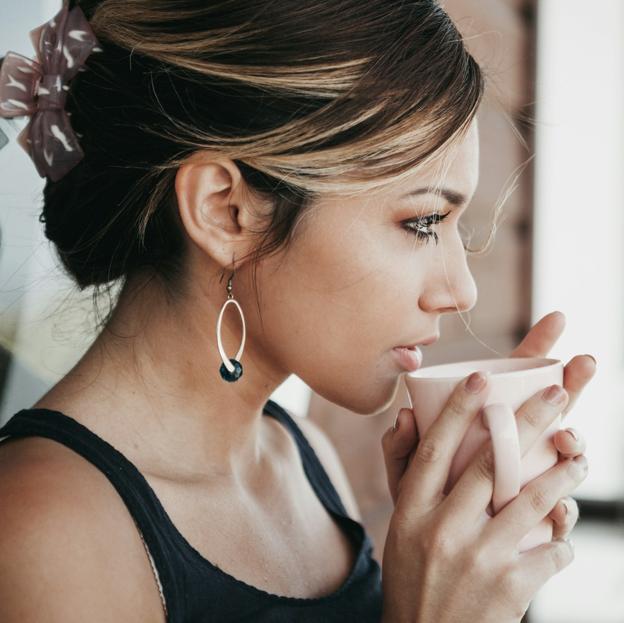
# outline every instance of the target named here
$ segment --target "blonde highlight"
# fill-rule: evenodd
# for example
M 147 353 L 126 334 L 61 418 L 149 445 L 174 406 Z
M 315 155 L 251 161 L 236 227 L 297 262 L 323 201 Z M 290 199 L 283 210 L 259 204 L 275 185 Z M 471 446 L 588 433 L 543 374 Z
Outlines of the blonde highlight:
M 320 193 L 364 193 L 402 178 L 434 160 L 466 132 L 482 99 L 485 79 L 448 15 L 432 0 L 362 4 L 359 0 L 247 2 L 228 0 L 205 3 L 194 0 L 85 0 L 79 2 L 105 52 L 88 59 L 88 71 L 78 76 L 67 97 L 75 129 L 84 135 L 85 161 L 64 180 L 46 185 L 44 215 L 47 236 L 57 243 L 60 257 L 80 287 L 103 285 L 149 264 L 173 286 L 182 280 L 184 250 L 172 186 L 176 170 L 197 152 L 229 158 L 238 165 L 251 190 L 274 203 L 272 216 L 253 255 L 254 262 L 288 243 L 307 208 Z M 67 228 L 68 218 L 86 211 L 99 217 L 77 232 Z M 91 187 L 100 184 L 100 196 Z

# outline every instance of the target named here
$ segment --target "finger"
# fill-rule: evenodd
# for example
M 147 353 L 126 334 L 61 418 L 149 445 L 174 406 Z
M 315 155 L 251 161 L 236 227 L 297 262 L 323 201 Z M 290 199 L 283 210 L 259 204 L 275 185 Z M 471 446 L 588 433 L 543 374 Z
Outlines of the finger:
M 596 371 L 596 363 L 594 358 L 590 355 L 578 355 L 571 359 L 564 369 L 564 381 L 563 385 L 570 396 L 570 400 L 563 414 L 564 417 L 573 407 L 576 401 L 585 387 L 593 377 Z
M 548 580 L 570 564 L 574 559 L 575 555 L 572 543 L 564 540 L 553 540 L 547 543 L 531 548 L 518 554 L 514 574 L 518 578 L 517 583 L 524 594 L 525 600 L 529 603 L 535 594 Z
M 586 458 L 582 455 L 574 459 L 565 459 L 532 480 L 521 490 L 519 494 L 490 519 L 483 529 L 483 537 L 485 541 L 500 547 L 512 549 L 540 522 L 551 512 L 559 500 L 584 480 L 587 475 L 587 465 Z
M 478 450 L 447 496 L 445 502 L 451 508 L 449 516 L 464 520 L 469 516 L 477 522 L 491 502 L 494 486 L 494 457 L 491 439 L 487 439 Z M 562 411 L 568 399 L 567 393 L 561 386 L 553 385 L 535 394 L 521 405 L 516 414 L 520 451 L 522 457 L 533 444 Z M 559 391 L 558 396 L 550 395 L 554 388 Z
M 586 442 L 583 436 L 574 428 L 568 427 L 569 428 L 562 429 L 556 432 L 553 437 L 554 444 L 560 454 L 565 458 L 573 458 L 578 455 L 584 453 L 586 449 Z
M 436 506 L 443 495 L 443 490 L 448 478 L 452 460 L 471 423 L 485 403 L 488 393 L 490 372 L 476 371 L 457 384 L 441 412 L 426 431 L 422 431 L 420 442 L 407 467 L 401 483 L 401 494 L 397 501 L 397 509 L 403 508 L 408 514 L 417 508 L 421 511 Z
M 413 411 L 407 408 L 403 408 L 398 411 L 395 430 L 393 426 L 387 430 L 382 437 L 382 445 L 389 491 L 395 505 L 397 500 L 400 480 L 407 466 L 410 454 L 418 442 L 418 434 Z
M 545 316 L 536 323 L 510 355 L 510 357 L 546 357 L 565 329 L 566 319 L 565 315 L 559 311 L 555 311 Z
M 566 538 L 571 532 L 578 520 L 579 516 L 579 511 L 577 502 L 570 496 L 566 496 L 557 503 L 549 515 L 553 522 L 553 539 L 558 538 Z

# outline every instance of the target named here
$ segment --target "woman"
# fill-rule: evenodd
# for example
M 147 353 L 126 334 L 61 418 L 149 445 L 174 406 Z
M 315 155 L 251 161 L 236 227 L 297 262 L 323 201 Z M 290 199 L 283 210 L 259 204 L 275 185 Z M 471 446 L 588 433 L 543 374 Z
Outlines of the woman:
M 294 418 L 268 397 L 293 372 L 323 397 L 363 416 L 381 413 L 394 399 L 402 374 L 418 364 L 394 348 L 438 339 L 440 315 L 473 308 L 477 294 L 456 226 L 478 183 L 478 130 L 475 117 L 483 92 L 483 75 L 449 18 L 435 2 L 231 2 L 91 0 L 78 4 L 88 22 L 70 42 L 69 11 L 57 14 L 50 51 L 59 41 L 90 51 L 79 74 L 75 64 L 65 106 L 72 124 L 24 143 L 46 181 L 42 220 L 64 266 L 80 288 L 121 283 L 121 291 L 96 340 L 72 370 L 30 408 L 19 411 L 0 431 L 0 521 L 0 608 L 2 621 L 46 621 L 458 621 L 519 621 L 534 591 L 552 574 L 553 553 L 570 551 L 555 541 L 513 565 L 511 543 L 494 566 L 472 566 L 509 533 L 503 523 L 488 543 L 456 530 L 453 538 L 437 529 L 450 516 L 442 500 L 430 505 L 432 490 L 448 469 L 448 453 L 484 397 L 459 385 L 446 410 L 417 447 L 413 417 L 404 409 L 383 440 L 390 490 L 396 505 L 385 550 L 383 581 L 344 471 L 328 438 L 310 421 Z M 574 504 L 567 521 L 558 502 L 578 483 L 562 478 L 570 459 L 584 450 L 560 432 L 555 440 L 563 458 L 539 483 L 560 537 L 569 532 L 578 518 Z M 514 355 L 546 354 L 563 329 L 561 314 L 550 314 L 534 327 Z M 586 356 L 567 364 L 564 397 L 569 407 L 594 372 Z M 520 426 L 545 427 L 553 409 L 537 397 L 519 414 Z M 489 455 L 484 451 L 465 476 L 476 494 L 490 485 L 481 475 Z M 469 516 L 461 505 L 452 511 L 458 521 Z M 528 510 L 532 502 L 522 495 L 513 502 Z M 522 516 L 535 525 L 541 519 L 534 512 Z

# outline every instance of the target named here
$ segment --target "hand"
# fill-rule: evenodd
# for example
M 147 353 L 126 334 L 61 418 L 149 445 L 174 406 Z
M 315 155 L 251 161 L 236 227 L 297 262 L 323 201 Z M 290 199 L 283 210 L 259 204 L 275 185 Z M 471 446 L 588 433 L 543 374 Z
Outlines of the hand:
M 552 312 L 540 320 L 530 331 L 510 355 L 512 357 L 546 357 L 553 346 L 565 329 L 565 315 L 560 312 Z M 595 359 L 589 355 L 577 355 L 571 359 L 564 369 L 564 387 L 569 395 L 569 401 L 562 414 L 563 419 L 571 409 L 581 392 L 594 375 L 596 368 Z M 553 538 L 566 538 L 576 524 L 579 515 L 578 506 L 574 498 L 569 496 L 560 500 L 548 515 L 553 521 Z M 585 452 L 586 444 L 581 434 L 576 429 L 568 428 L 557 432 L 553 438 L 561 460 L 574 457 Z M 569 508 L 566 515 L 566 504 Z
M 493 517 L 487 519 L 484 512 L 492 497 L 495 475 L 494 451 L 491 440 L 483 444 L 448 494 L 443 492 L 453 458 L 466 433 L 488 400 L 488 376 L 474 373 L 456 385 L 447 402 L 421 440 L 399 483 L 397 500 L 390 521 L 382 562 L 383 620 L 395 623 L 402 621 L 436 621 L 443 623 L 478 620 L 484 623 L 519 623 L 535 594 L 546 581 L 573 561 L 575 552 L 565 540 L 553 540 L 519 554 L 518 544 L 554 507 L 561 498 L 570 495 L 587 474 L 587 460 L 562 460 L 523 487 L 519 494 Z M 518 437 L 521 455 L 525 454 L 553 421 L 557 421 L 569 400 L 568 392 L 562 388 L 559 402 L 548 401 L 543 391 L 536 392 L 517 409 Z
M 394 504 L 396 504 L 399 483 L 418 445 L 418 433 L 412 409 L 401 408 L 396 419 L 397 431 L 390 428 L 384 433 L 382 441 L 389 490 Z M 509 357 L 546 357 L 565 329 L 565 314 L 555 311 L 545 316 L 533 326 L 517 347 L 510 353 Z M 564 368 L 564 380 L 563 387 L 567 391 L 569 398 L 566 408 L 562 411 L 562 419 L 570 411 L 583 390 L 595 373 L 596 367 L 594 358 L 589 355 L 575 355 Z M 572 497 L 566 497 L 558 502 L 549 515 L 553 521 L 553 538 L 566 538 L 578 519 L 578 506 Z M 554 443 L 563 460 L 585 452 L 585 442 L 581 435 L 575 430 L 579 439 L 576 443 L 565 428 L 554 435 Z M 563 500 L 571 505 L 570 511 L 566 517 Z

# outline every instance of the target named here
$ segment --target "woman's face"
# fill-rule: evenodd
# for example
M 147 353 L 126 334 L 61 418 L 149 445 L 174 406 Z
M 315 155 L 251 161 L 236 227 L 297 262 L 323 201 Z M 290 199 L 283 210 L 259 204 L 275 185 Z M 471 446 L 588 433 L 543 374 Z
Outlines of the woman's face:
M 469 310 L 475 305 L 477 297 L 476 285 L 466 263 L 466 255 L 458 229 L 458 220 L 477 187 L 479 150 L 477 125 L 473 123 L 469 132 L 452 154 L 449 167 L 441 181 L 437 164 L 381 191 L 358 197 L 325 196 L 313 206 L 299 226 L 289 250 L 266 258 L 257 268 L 264 332 L 260 327 L 254 304 L 246 306 L 247 330 L 266 362 L 287 374 L 294 373 L 315 391 L 330 401 L 360 414 L 374 414 L 387 409 L 395 398 L 401 375 L 407 371 L 399 365 L 393 350 L 394 346 L 414 344 L 439 334 L 441 314 Z M 453 194 L 445 197 L 420 190 L 431 187 L 449 189 Z M 436 212 L 447 217 L 433 226 L 427 216 Z M 423 238 L 415 233 L 419 217 Z

